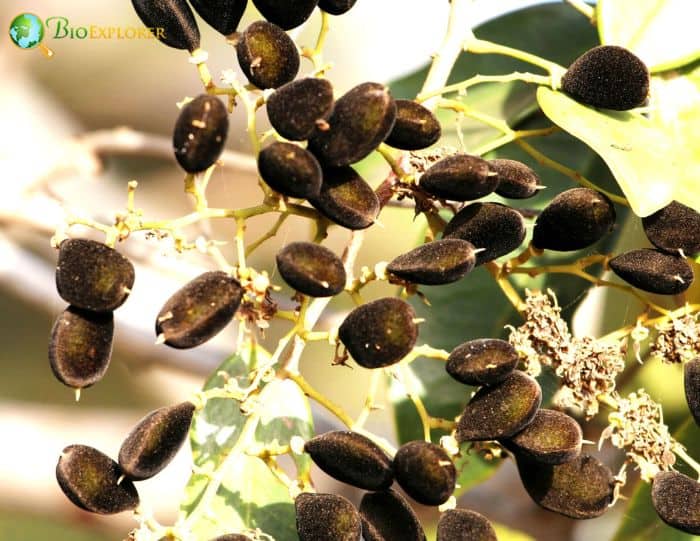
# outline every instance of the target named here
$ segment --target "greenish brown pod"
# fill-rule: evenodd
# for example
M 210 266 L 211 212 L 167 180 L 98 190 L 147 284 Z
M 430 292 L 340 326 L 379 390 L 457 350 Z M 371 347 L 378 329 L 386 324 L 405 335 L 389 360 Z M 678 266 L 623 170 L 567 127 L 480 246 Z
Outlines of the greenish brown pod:
M 524 429 L 511 438 L 501 442 L 517 456 L 542 463 L 555 465 L 568 462 L 579 456 L 582 444 L 582 431 L 580 425 L 571 417 L 561 412 L 545 409 L 539 409 L 532 422 Z
M 396 101 L 396 119 L 394 125 L 385 142 L 392 147 L 405 150 L 419 150 L 429 147 L 441 138 L 441 126 L 434 114 L 427 108 L 414 101 L 401 99 Z
M 666 253 L 653 249 L 640 249 L 623 253 L 610 260 L 608 264 L 615 274 L 634 287 L 652 293 L 664 295 L 673 295 L 681 293 L 687 290 L 694 280 L 694 274 L 692 268 L 684 258 Z
M 153 34 L 164 44 L 177 49 L 187 50 L 192 52 L 200 47 L 200 32 L 191 9 L 185 0 L 132 0 L 132 4 L 137 14 L 146 27 L 153 29 Z
M 175 158 L 183 169 L 189 173 L 196 173 L 204 171 L 214 164 L 221 154 L 225 145 L 229 126 L 228 113 L 220 99 L 203 93 L 185 105 L 180 112 L 174 128 L 173 139 L 173 145 Z
M 296 45 L 292 40 L 278 25 L 265 21 L 257 21 L 249 25 L 240 36 L 236 48 L 239 65 L 251 83 L 261 89 L 277 88 L 293 80 L 299 70 L 300 60 Z
M 439 520 L 437 530 L 437 541 L 497 541 L 496 532 L 486 517 L 474 511 L 463 509 L 450 509 L 443 513 Z
M 169 298 L 157 316 L 156 325 L 156 334 L 169 346 L 180 349 L 196 347 L 210 339 L 221 331 L 232 319 L 241 302 L 243 291 L 238 281 L 222 271 L 206 272 L 189 282 Z
M 507 159 L 495 159 L 489 161 L 489 165 L 498 175 L 498 184 L 495 193 L 503 197 L 513 199 L 525 199 L 533 196 L 540 190 L 540 179 L 536 172 L 524 163 L 515 160 Z
M 343 291 L 346 281 L 346 273 L 342 262 L 338 256 L 330 250 L 320 245 L 309 242 L 295 242 L 287 245 L 277 254 L 276 259 L 277 267 L 284 281 L 302 294 L 314 297 L 327 297 L 335 295 Z
M 308 151 L 294 144 L 281 142 L 275 142 L 262 150 L 258 157 L 258 170 L 263 180 L 276 191 L 286 196 L 305 199 L 319 195 L 322 182 L 322 170 L 316 158 Z
M 392 365 L 399 361 L 411 351 L 416 342 L 418 331 L 415 321 L 416 316 L 412 307 L 404 301 L 396 298 L 383 298 L 355 308 L 345 319 L 339 328 L 339 338 L 354 360 L 361 366 L 368 368 L 378 368 Z
M 316 493 L 301 493 L 295 499 L 296 523 L 297 532 L 300 541 L 356 541 L 360 538 L 362 531 L 361 519 L 357 510 L 347 499 L 339 495 Z
M 540 387 L 536 380 L 524 373 L 516 370 L 509 375 L 499 384 L 488 387 L 482 387 L 470 400 L 461 416 L 457 427 L 456 438 L 459 442 L 491 440 L 512 437 L 530 424 L 534 418 L 541 403 L 542 395 Z
M 425 244 L 397 257 L 388 264 L 387 270 L 402 279 L 414 283 L 428 285 L 439 285 L 454 282 L 462 278 L 474 268 L 476 258 L 474 246 L 469 242 L 459 239 L 442 239 Z
M 430 194 L 443 199 L 459 201 L 465 201 L 478 199 L 492 193 L 498 185 L 498 174 L 492 169 L 487 161 L 479 157 L 463 153 L 457 153 L 443 158 L 428 169 L 420 178 L 420 187 Z
M 377 83 L 368 82 L 358 85 L 338 99 L 332 112 L 325 125 L 318 126 L 309 140 L 309 148 L 325 166 L 334 167 L 346 166 L 359 161 L 368 155 L 379 146 L 389 134 L 394 124 L 396 115 L 396 104 L 387 87 Z
M 290 30 L 297 27 L 307 20 L 311 15 L 318 3 L 318 0 L 253 0 L 253 3 L 266 20 L 279 26 L 284 30 Z
M 340 15 L 345 13 L 351 9 L 355 4 L 357 0 L 319 0 L 318 4 L 319 8 L 328 13 L 332 15 Z
M 127 479 L 122 479 L 123 473 L 117 463 L 99 451 L 91 447 L 83 445 L 72 445 L 63 449 L 56 467 L 56 476 L 59 486 L 71 502 L 82 509 L 99 514 L 114 514 L 125 511 L 134 510 L 139 504 L 139 496 L 132 482 Z
M 51 368 L 58 381 L 77 390 L 88 387 L 102 379 L 110 363 L 114 329 L 113 316 L 111 312 L 96 313 L 69 306 L 55 321 L 50 337 L 48 353 Z
M 522 459 L 516 461 L 523 485 L 534 502 L 546 509 L 574 519 L 592 519 L 606 512 L 613 499 L 616 484 L 611 470 L 594 457 L 582 453 L 579 457 L 560 465 L 549 465 Z
M 358 433 L 349 431 L 331 431 L 315 437 L 307 441 L 304 448 L 305 452 L 309 454 L 316 465 L 326 473 L 337 480 L 365 490 L 384 490 L 390 487 L 394 479 L 391 460 L 382 449 L 368 438 Z
M 425 534 L 418 518 L 406 500 L 396 491 L 390 489 L 386 491 L 366 493 L 362 498 L 359 510 L 362 520 L 362 533 L 365 541 L 426 541 Z
M 189 0 L 195 10 L 209 25 L 225 36 L 229 36 L 235 32 L 246 8 L 247 4 L 247 0 Z
M 208 541 L 251 541 L 251 537 L 243 534 L 224 534 L 226 535 L 218 536 Z
M 689 410 L 699 427 L 700 425 L 700 356 L 684 364 L 684 387 L 686 400 Z
M 112 311 L 122 305 L 127 298 L 133 286 L 135 277 L 134 267 L 130 261 L 114 249 L 96 241 L 85 239 L 69 239 L 61 242 L 56 270 L 56 284 L 59 295 L 70 304 L 81 309 L 102 312 Z
M 420 440 L 409 442 L 401 446 L 395 455 L 393 463 L 396 480 L 404 491 L 417 502 L 426 505 L 437 506 L 447 501 L 454 491 L 456 480 L 456 469 L 451 459 L 442 447 L 432 443 Z
M 290 140 L 299 141 L 308 139 L 319 124 L 324 123 L 333 109 L 334 101 L 332 84 L 326 79 L 307 77 L 286 84 L 279 88 L 268 98 L 266 106 L 269 121 L 274 129 L 283 137 Z
M 653 479 L 651 496 L 654 509 L 660 518 L 669 525 L 684 532 L 695 535 L 700 535 L 700 484 L 695 480 L 679 472 L 673 471 L 659 472 Z
M 451 351 L 446 364 L 446 370 L 448 374 L 458 381 L 467 385 L 479 386 L 484 385 L 494 385 L 501 382 L 514 371 L 518 362 L 518 355 L 513 346 L 507 341 L 496 339 L 476 339 L 461 344 Z
M 690 256 L 697 254 L 700 250 L 700 213 L 689 207 L 674 201 L 665 207 L 647 217 L 642 218 L 642 222 L 645 233 L 650 242 L 660 249 L 667 252 Z

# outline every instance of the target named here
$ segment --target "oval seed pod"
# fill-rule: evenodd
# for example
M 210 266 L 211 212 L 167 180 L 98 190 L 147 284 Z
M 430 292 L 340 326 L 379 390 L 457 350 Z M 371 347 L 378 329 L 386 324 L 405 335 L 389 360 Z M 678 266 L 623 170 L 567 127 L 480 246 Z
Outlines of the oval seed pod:
M 118 462 L 125 475 L 135 481 L 149 479 L 164 469 L 172 460 L 186 439 L 195 409 L 195 405 L 187 401 L 177 405 L 160 408 L 148 414 L 135 426 L 123 442 L 119 452 Z
M 332 167 L 341 167 L 360 161 L 378 147 L 390 132 L 394 124 L 396 115 L 396 104 L 387 87 L 377 83 L 368 82 L 356 86 L 338 99 L 326 125 L 316 129 L 309 139 L 309 150 L 314 153 L 324 165 Z
M 448 223 L 443 233 L 443 238 L 458 238 L 468 241 L 477 249 L 483 250 L 476 253 L 476 266 L 481 265 L 511 252 L 521 245 L 526 235 L 525 224 L 522 216 L 518 211 L 507 206 L 496 203 L 473 203 L 460 210 Z
M 311 15 L 319 0 L 253 0 L 253 3 L 264 18 L 280 27 L 284 30 L 289 30 L 297 27 L 307 20 Z
M 302 294 L 314 297 L 327 297 L 335 295 L 343 291 L 346 281 L 346 273 L 342 261 L 330 250 L 320 245 L 309 242 L 295 242 L 287 245 L 277 254 L 276 259 L 277 267 L 284 281 Z
M 437 530 L 437 541 L 497 541 L 496 532 L 486 517 L 474 511 L 463 509 L 450 509 L 443 513 L 439 520 Z
M 189 173 L 197 173 L 208 169 L 220 156 L 225 145 L 229 126 L 228 113 L 222 102 L 215 96 L 202 94 L 185 105 L 182 109 L 175 124 L 173 136 L 173 145 L 175 158 L 183 169 Z
M 454 282 L 462 278 L 472 270 L 475 264 L 476 258 L 473 244 L 459 239 L 443 239 L 424 244 L 392 260 L 387 267 L 388 271 L 402 279 L 414 283 L 428 285 L 439 285 Z
M 156 335 L 162 335 L 165 344 L 178 349 L 192 348 L 205 342 L 220 332 L 232 319 L 242 299 L 243 291 L 238 281 L 222 271 L 206 272 L 189 282 L 168 299 L 158 315 L 156 323 Z
M 192 52 L 200 47 L 200 32 L 191 9 L 185 0 L 131 0 L 137 14 L 145 26 L 152 28 L 156 37 L 164 44 L 177 49 L 187 50 Z
M 347 499 L 339 495 L 314 493 L 302 493 L 295 498 L 296 526 L 300 541 L 359 541 L 362 530 L 362 525 L 359 513 Z
M 420 178 L 419 186 L 429 193 L 439 198 L 458 201 L 465 201 L 478 199 L 492 193 L 498 185 L 498 174 L 492 170 L 487 161 L 479 157 L 463 153 L 457 153 L 443 158 L 429 168 Z
M 396 118 L 394 126 L 385 141 L 391 147 L 406 150 L 418 150 L 426 148 L 438 141 L 441 136 L 441 126 L 434 114 L 428 109 L 415 101 L 402 99 L 396 101 Z
M 561 412 L 541 408 L 528 426 L 510 439 L 501 441 L 505 446 L 518 457 L 547 464 L 555 465 L 568 462 L 579 456 L 582 444 L 582 431 L 580 425 L 571 417 Z
M 417 324 L 413 321 L 416 317 L 414 310 L 409 304 L 402 300 L 394 298 L 383 298 L 355 308 L 345 319 L 339 328 L 338 334 L 339 338 L 354 360 L 361 366 L 368 368 L 378 368 L 392 365 L 399 361 L 410 352 L 415 344 L 418 333 Z
M 518 362 L 518 355 L 514 347 L 507 341 L 496 339 L 476 339 L 461 344 L 451 351 L 446 364 L 446 372 L 456 380 L 467 385 L 479 386 L 484 385 L 493 385 L 502 381 L 515 370 Z
M 535 503 L 546 509 L 574 519 L 588 519 L 597 517 L 606 512 L 613 499 L 615 481 L 611 470 L 597 459 L 587 454 L 583 454 L 569 462 L 559 465 L 549 465 L 518 458 L 517 465 L 523 486 Z
M 250 537 L 243 534 L 224 534 L 226 535 L 218 536 L 209 541 L 251 541 Z
M 555 197 L 541 213 L 535 224 L 532 243 L 536 248 L 560 251 L 571 251 L 589 247 L 611 231 L 615 223 L 616 215 L 613 204 L 604 194 L 588 188 L 574 188 L 561 193 Z
M 102 379 L 110 363 L 114 328 L 113 316 L 112 312 L 96 313 L 69 306 L 56 320 L 52 329 L 48 352 L 51 369 L 58 380 L 65 385 L 77 389 L 89 387 Z
M 195 10 L 208 24 L 224 36 L 229 36 L 235 32 L 247 6 L 247 0 L 189 0 Z
M 674 201 L 665 207 L 647 217 L 642 218 L 642 224 L 646 235 L 650 242 L 663 251 L 690 256 L 700 252 L 700 213 L 689 207 Z
M 515 160 L 507 159 L 495 159 L 488 162 L 492 170 L 496 171 L 498 175 L 498 185 L 494 193 L 506 198 L 517 199 L 525 199 L 534 196 L 540 188 L 540 179 L 536 172 L 524 163 Z
M 339 15 L 343 14 L 352 8 L 356 2 L 356 0 L 319 0 L 318 4 L 319 8 L 328 13 L 332 15 Z
M 384 490 L 390 487 L 394 479 L 391 460 L 382 449 L 368 438 L 358 433 L 349 431 L 333 431 L 314 437 L 306 442 L 304 449 L 311 457 L 315 464 L 326 473 L 337 480 L 365 490 Z
M 308 151 L 294 144 L 281 142 L 275 142 L 261 151 L 258 157 L 258 170 L 263 180 L 276 191 L 286 196 L 305 199 L 316 196 L 320 193 L 322 181 L 322 170 L 316 158 Z
M 292 40 L 281 28 L 274 24 L 266 21 L 256 21 L 247 27 L 240 37 L 236 46 L 238 61 L 244 73 L 251 83 L 260 89 L 277 88 L 293 80 L 299 70 L 300 60 L 296 45 Z
M 561 80 L 561 89 L 579 103 L 596 107 L 617 110 L 628 110 L 643 105 L 649 93 L 650 76 L 648 68 L 636 55 L 621 46 L 603 45 L 594 48 L 584 53 L 571 64 Z
M 362 533 L 365 541 L 426 541 L 425 534 L 418 518 L 406 500 L 396 491 L 390 489 L 386 491 L 366 493 L 363 497 L 359 509 L 362 520 Z
M 651 494 L 653 507 L 658 515 L 664 522 L 673 527 L 689 534 L 700 535 L 700 483 L 679 472 L 673 471 L 663 471 L 656 474 L 653 480 Z
M 333 222 L 337 224 L 352 230 L 365 229 L 373 224 L 380 210 L 379 201 L 374 191 L 356 171 L 350 167 L 328 168 L 323 170 L 323 181 L 319 195 L 308 199 L 311 205 Z
M 308 139 L 319 124 L 323 122 L 331 113 L 334 104 L 333 89 L 331 84 L 327 79 L 308 77 L 284 84 L 269 96 L 266 106 L 269 121 L 274 129 L 283 137 L 289 140 L 300 141 Z
M 521 431 L 532 422 L 541 403 L 542 395 L 540 387 L 535 379 L 520 371 L 514 371 L 500 383 L 494 386 L 481 388 L 470 400 L 461 416 L 457 427 L 456 438 L 458 442 L 491 440 L 511 437 Z
M 693 270 L 685 259 L 678 256 L 672 255 L 653 249 L 641 249 L 630 251 L 617 256 L 609 261 L 609 266 L 615 274 L 634 287 L 649 292 L 664 295 L 673 295 L 681 293 L 687 290 L 693 282 L 694 276 Z
M 99 312 L 112 311 L 122 305 L 127 298 L 133 286 L 135 277 L 134 267 L 130 261 L 115 250 L 99 242 L 86 239 L 66 239 L 60 245 L 56 273 L 56 284 L 59 295 L 70 304 L 79 308 Z
M 395 455 L 393 463 L 396 480 L 405 492 L 416 501 L 422 504 L 436 506 L 446 502 L 454 491 L 456 480 L 456 469 L 451 459 L 444 449 L 438 445 L 421 440 L 409 442 L 401 446 Z
M 687 405 L 696 422 L 700 427 L 700 356 L 684 364 L 684 387 Z
M 139 496 L 132 482 L 127 479 L 121 479 L 123 474 L 118 464 L 107 456 L 92 447 L 81 445 L 72 445 L 63 449 L 56 467 L 56 477 L 59 485 L 64 493 L 72 503 L 85 510 L 100 514 L 113 514 L 129 510 L 134 510 L 139 504 Z

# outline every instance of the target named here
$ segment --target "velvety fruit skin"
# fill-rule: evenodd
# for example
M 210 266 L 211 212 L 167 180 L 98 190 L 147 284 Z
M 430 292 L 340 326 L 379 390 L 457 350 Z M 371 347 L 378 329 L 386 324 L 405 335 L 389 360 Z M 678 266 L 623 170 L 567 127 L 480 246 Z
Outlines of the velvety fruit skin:
M 339 15 L 343 14 L 352 8 L 355 4 L 357 0 L 319 0 L 318 4 L 319 8 L 328 13 L 332 15 Z
M 118 483 L 122 475 L 122 471 L 117 463 L 96 449 L 82 445 L 72 445 L 63 449 L 62 454 L 56 466 L 56 477 L 59 485 L 64 493 L 76 506 L 91 512 L 101 514 L 112 514 L 135 509 L 139 504 L 139 496 L 131 480 L 125 479 Z
M 682 253 L 687 256 L 693 256 L 700 251 L 700 213 L 689 207 L 675 201 L 658 211 L 642 219 L 642 224 L 646 235 L 650 242 L 663 251 L 676 254 Z
M 356 171 L 350 167 L 323 169 L 323 181 L 319 195 L 309 198 L 309 203 L 332 222 L 352 230 L 365 229 L 373 224 L 380 210 L 379 201 L 374 191 Z
M 191 402 L 184 402 L 174 406 L 160 408 L 148 414 L 134 427 L 122 444 L 119 454 L 118 461 L 125 475 L 135 481 L 149 479 L 164 469 L 175 456 L 187 437 L 195 407 Z
M 335 295 L 343 291 L 346 281 L 346 273 L 342 262 L 338 256 L 330 250 L 320 245 L 309 242 L 295 242 L 285 246 L 276 256 L 277 267 L 283 279 L 292 287 L 303 294 L 315 297 L 327 297 Z
M 51 334 L 48 353 L 51 369 L 58 380 L 67 386 L 78 389 L 89 387 L 102 379 L 110 363 L 114 328 L 112 312 L 96 313 L 69 306 L 55 321 Z
M 326 79 L 307 77 L 286 84 L 277 89 L 268 99 L 266 106 L 269 121 L 274 129 L 283 137 L 290 140 L 300 141 L 308 139 L 316 128 L 318 123 L 328 118 L 332 112 L 334 104 L 333 89 L 331 83 Z
M 157 38 L 164 44 L 174 48 L 186 50 L 192 52 L 200 47 L 200 32 L 191 9 L 185 0 L 131 0 L 137 14 L 146 27 L 157 29 L 163 29 L 163 32 L 153 31 Z
M 309 18 L 317 4 L 319 0 L 253 0 L 253 3 L 263 16 L 264 18 L 280 27 L 284 30 L 290 30 L 300 25 Z
M 673 527 L 690 534 L 700 535 L 700 483 L 679 472 L 669 471 L 659 473 L 654 477 L 651 495 L 654 508 L 661 519 L 666 523 Z
M 579 57 L 570 65 L 561 82 L 562 90 L 578 102 L 595 107 L 616 110 L 628 110 L 643 105 L 649 93 L 649 72 L 645 64 L 633 53 L 619 46 L 604 45 L 593 48 Z
M 392 365 L 399 361 L 410 352 L 415 344 L 418 333 L 417 326 L 414 320 L 416 316 L 412 307 L 404 301 L 396 298 L 383 298 L 355 308 L 345 319 L 339 328 L 339 338 L 355 361 L 361 366 L 368 368 L 378 368 Z
M 251 541 L 251 538 L 243 534 L 225 534 L 227 535 L 218 536 L 208 541 Z
M 473 269 L 476 261 L 475 249 L 471 243 L 458 239 L 443 239 L 427 243 L 397 257 L 388 264 L 387 270 L 402 279 L 414 283 L 426 285 L 439 285 L 454 282 L 462 278 Z
M 492 170 L 498 172 L 498 184 L 495 193 L 503 197 L 513 199 L 525 199 L 533 196 L 539 191 L 540 179 L 536 172 L 524 163 L 515 160 L 507 159 L 495 159 L 488 162 Z
M 304 449 L 311 457 L 315 464 L 326 473 L 337 480 L 365 490 L 384 490 L 390 487 L 394 479 L 391 460 L 382 449 L 365 436 L 352 431 L 333 431 L 314 437 L 306 442 Z
M 79 308 L 99 312 L 112 311 L 122 305 L 127 298 L 134 283 L 135 275 L 134 268 L 131 262 L 115 250 L 101 243 L 86 239 L 67 239 L 60 244 L 56 273 L 56 284 L 59 295 L 70 304 Z
M 246 28 L 240 37 L 236 47 L 239 64 L 244 73 L 251 83 L 261 89 L 277 88 L 293 80 L 299 70 L 300 60 L 296 45 L 292 40 L 278 25 L 265 21 L 256 21 Z
M 358 512 L 350 502 L 342 496 L 331 494 L 320 494 L 302 493 L 296 497 L 295 502 L 297 532 L 301 541 L 359 541 L 362 530 L 361 520 Z
M 484 385 L 494 385 L 504 380 L 516 368 L 518 361 L 518 356 L 513 346 L 506 341 L 497 339 L 476 339 L 461 344 L 451 351 L 446 364 L 446 370 L 448 374 L 458 381 L 467 385 L 479 386 Z
M 615 223 L 616 215 L 613 204 L 604 194 L 588 188 L 574 188 L 557 195 L 542 212 L 537 219 L 533 234 L 533 245 L 538 248 L 559 251 L 571 251 L 589 247 L 611 231 Z
M 437 532 L 437 541 L 497 541 L 496 533 L 493 527 L 485 517 L 477 512 L 465 509 L 450 509 L 442 514 L 438 523 Z
M 189 0 L 195 10 L 206 22 L 224 36 L 228 36 L 235 32 L 246 8 L 247 4 L 247 0 Z
M 396 491 L 390 489 L 386 491 L 366 493 L 362 498 L 359 510 L 362 520 L 362 533 L 365 541 L 426 541 L 426 537 L 419 520 L 406 500 Z
M 700 356 L 684 364 L 684 387 L 687 404 L 690 411 L 699 427 L 700 425 Z
M 441 159 L 427 170 L 420 178 L 420 187 L 432 195 L 444 199 L 458 201 L 465 201 L 478 199 L 492 193 L 498 185 L 498 176 L 490 167 L 488 162 L 479 157 L 463 153 L 458 153 Z
M 385 143 L 395 148 L 406 150 L 419 150 L 429 147 L 441 138 L 441 125 L 433 113 L 428 109 L 416 102 L 411 100 L 400 99 L 395 101 L 396 105 L 396 121 L 391 131 L 386 139 Z
M 609 261 L 610 268 L 621 278 L 636 288 L 653 293 L 664 295 L 672 295 L 681 293 L 687 290 L 693 282 L 694 277 L 693 270 L 685 259 L 678 256 L 672 255 L 654 249 L 641 249 L 627 252 L 617 256 Z
M 221 271 L 206 272 L 189 282 L 168 299 L 158 315 L 156 323 L 156 335 L 163 335 L 166 344 L 174 348 L 183 349 L 195 347 L 209 340 L 224 328 L 232 319 L 241 302 L 243 291 L 238 281 Z
M 276 191 L 286 196 L 304 199 L 319 196 L 322 182 L 322 170 L 316 158 L 308 151 L 292 143 L 275 142 L 262 150 L 258 157 L 258 170 L 263 180 Z
M 454 491 L 456 479 L 456 469 L 449 455 L 438 445 L 424 441 L 412 441 L 401 446 L 394 457 L 394 474 L 398 483 L 407 494 L 416 501 L 422 504 L 436 506 L 446 502 Z
M 202 94 L 184 106 L 181 110 L 175 125 L 173 136 L 173 145 L 175 157 L 182 168 L 189 173 L 197 173 L 208 169 L 220 156 L 225 145 L 229 126 L 228 113 L 221 100 L 214 96 Z
M 327 126 L 317 127 L 309 140 L 309 148 L 325 166 L 334 167 L 346 166 L 359 161 L 368 155 L 384 141 L 394 125 L 396 114 L 396 104 L 387 87 L 377 83 L 368 82 L 356 86 L 336 101 L 333 111 L 327 121 Z

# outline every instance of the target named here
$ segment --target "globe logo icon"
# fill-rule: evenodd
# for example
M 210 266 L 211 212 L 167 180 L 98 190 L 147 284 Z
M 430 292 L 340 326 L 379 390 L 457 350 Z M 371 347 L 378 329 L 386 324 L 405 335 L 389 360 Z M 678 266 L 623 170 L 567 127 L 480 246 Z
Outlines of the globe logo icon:
M 10 25 L 9 34 L 13 42 L 19 47 L 23 49 L 32 49 L 39 46 L 44 36 L 44 26 L 42 20 L 34 14 L 28 13 L 22 13 L 14 18 Z

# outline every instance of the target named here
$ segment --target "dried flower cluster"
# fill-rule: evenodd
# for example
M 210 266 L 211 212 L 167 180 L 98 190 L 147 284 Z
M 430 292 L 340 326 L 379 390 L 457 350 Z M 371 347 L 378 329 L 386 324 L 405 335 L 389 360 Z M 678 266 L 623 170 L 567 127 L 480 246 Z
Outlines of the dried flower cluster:
M 656 326 L 658 334 L 650 352 L 651 356 L 660 358 L 664 363 L 680 363 L 689 361 L 700 355 L 700 324 L 698 320 L 698 314 L 687 314 L 679 318 L 673 318 Z

